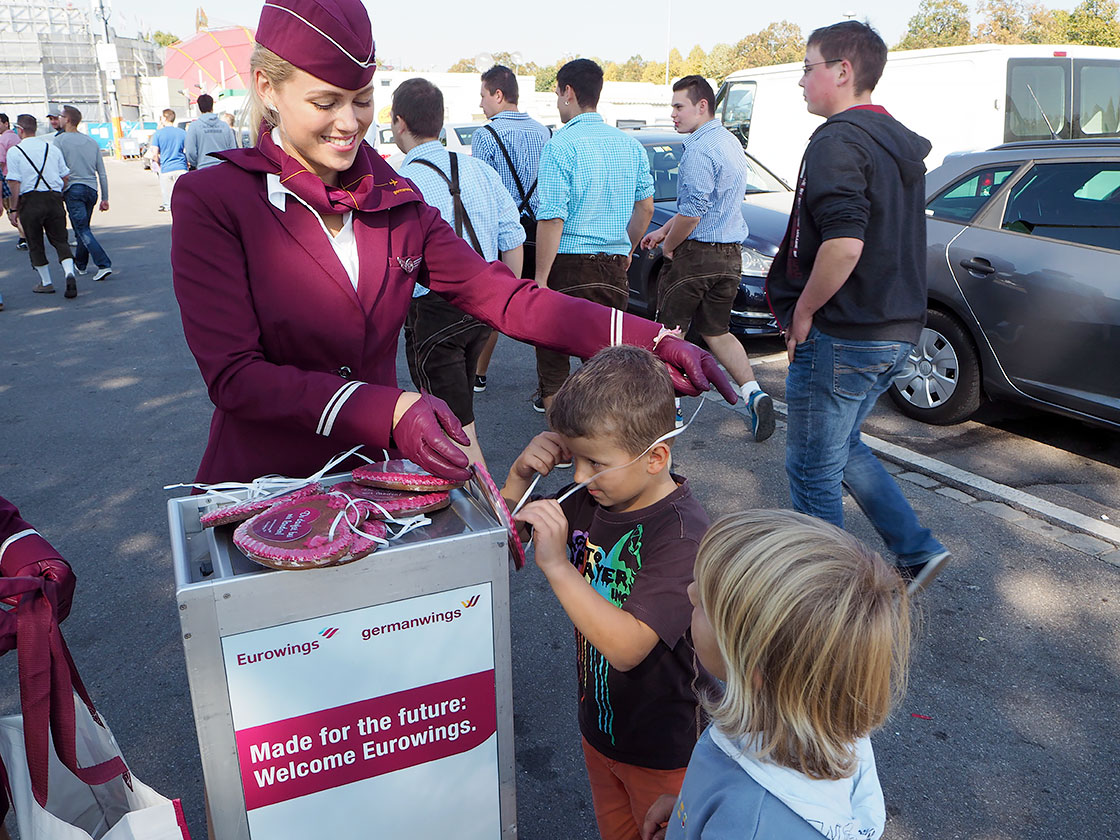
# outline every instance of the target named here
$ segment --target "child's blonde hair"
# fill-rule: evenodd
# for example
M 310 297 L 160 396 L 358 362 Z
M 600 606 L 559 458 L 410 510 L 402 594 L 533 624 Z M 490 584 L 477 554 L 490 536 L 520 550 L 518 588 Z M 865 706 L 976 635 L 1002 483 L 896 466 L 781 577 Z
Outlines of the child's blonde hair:
M 727 682 L 723 698 L 704 703 L 717 726 L 730 737 L 753 738 L 756 754 L 817 779 L 843 779 L 854 771 L 854 743 L 881 725 L 904 688 L 909 649 L 909 604 L 901 576 L 856 538 L 819 519 L 785 510 L 755 510 L 725 516 L 712 525 L 699 547 L 695 570 L 698 594 L 725 663 Z

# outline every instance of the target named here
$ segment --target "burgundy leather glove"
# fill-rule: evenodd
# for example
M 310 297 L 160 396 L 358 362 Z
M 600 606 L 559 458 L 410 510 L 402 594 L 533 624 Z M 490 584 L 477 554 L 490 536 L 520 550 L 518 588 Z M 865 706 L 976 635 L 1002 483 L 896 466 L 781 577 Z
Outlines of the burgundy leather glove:
M 656 356 L 666 363 L 674 385 L 678 393 L 683 396 L 697 396 L 714 385 L 728 403 L 733 405 L 739 400 L 739 394 L 711 354 L 689 342 L 667 334 L 659 340 L 653 351 Z
M 392 434 L 394 446 L 409 459 L 434 475 L 457 481 L 467 481 L 470 477 L 468 456 L 453 444 L 452 440 L 468 446 L 469 440 L 458 420 L 444 401 L 428 394 L 422 394 L 420 399 L 407 410 L 393 429 Z

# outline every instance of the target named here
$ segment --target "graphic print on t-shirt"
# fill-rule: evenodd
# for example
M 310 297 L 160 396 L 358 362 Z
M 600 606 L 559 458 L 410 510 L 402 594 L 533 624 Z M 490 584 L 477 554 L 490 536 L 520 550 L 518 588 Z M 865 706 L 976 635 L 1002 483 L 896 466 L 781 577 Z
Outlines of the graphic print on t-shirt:
M 569 556 L 573 564 L 597 592 L 616 607 L 622 607 L 629 596 L 642 562 L 641 550 L 644 526 L 638 524 L 628 532 L 607 552 L 590 541 L 588 532 L 573 530 L 569 546 Z M 613 728 L 613 711 L 608 684 L 608 660 L 576 630 L 577 664 L 582 695 L 592 692 L 598 712 L 597 727 L 615 743 Z

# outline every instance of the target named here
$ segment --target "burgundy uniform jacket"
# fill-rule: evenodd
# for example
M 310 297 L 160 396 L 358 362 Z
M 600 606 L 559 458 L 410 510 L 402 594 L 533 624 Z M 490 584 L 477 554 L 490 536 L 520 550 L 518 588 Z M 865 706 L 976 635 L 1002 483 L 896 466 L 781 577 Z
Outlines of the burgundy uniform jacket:
M 333 455 L 361 443 L 374 455 L 389 446 L 393 411 L 400 391 L 396 382 L 396 350 L 415 280 L 425 284 L 462 309 L 513 338 L 587 358 L 606 345 L 624 343 L 652 348 L 658 325 L 516 279 L 502 263 L 487 264 L 422 198 L 419 191 L 364 144 L 358 153 L 368 155 L 381 201 L 374 211 L 354 212 L 353 224 L 361 263 L 357 293 L 313 212 L 289 196 L 283 212 L 268 201 L 265 175 L 277 168 L 254 149 L 233 150 L 221 154 L 227 162 L 187 174 L 177 183 L 173 199 L 172 268 L 187 343 L 196 359 L 215 407 L 207 445 L 196 479 L 201 482 L 246 481 L 272 472 L 294 477 L 312 474 Z
M 75 577 L 70 567 L 49 542 L 21 517 L 18 508 L 6 499 L 0 496 L 0 577 L 21 577 L 26 576 L 41 577 L 50 582 L 46 591 L 48 597 L 54 605 L 58 621 L 65 619 L 70 611 L 75 585 Z M 8 648 L 0 648 L 1 653 Z

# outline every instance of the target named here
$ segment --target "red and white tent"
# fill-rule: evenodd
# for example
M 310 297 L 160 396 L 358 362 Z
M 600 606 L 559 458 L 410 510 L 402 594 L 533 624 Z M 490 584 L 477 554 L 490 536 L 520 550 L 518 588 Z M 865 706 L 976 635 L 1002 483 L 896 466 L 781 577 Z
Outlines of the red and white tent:
M 243 25 L 199 31 L 189 38 L 165 48 L 164 75 L 170 78 L 183 80 L 193 102 L 200 93 L 229 89 L 248 90 L 250 82 L 249 60 L 254 46 L 254 33 Z

